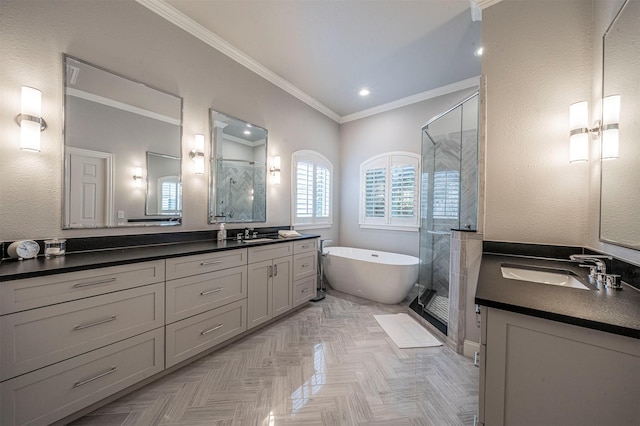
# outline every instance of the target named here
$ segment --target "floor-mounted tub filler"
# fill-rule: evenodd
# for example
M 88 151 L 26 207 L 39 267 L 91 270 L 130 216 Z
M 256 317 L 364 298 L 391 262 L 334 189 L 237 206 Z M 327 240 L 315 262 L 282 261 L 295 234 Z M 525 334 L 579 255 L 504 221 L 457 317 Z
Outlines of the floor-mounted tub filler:
M 407 255 L 387 252 L 346 247 L 327 247 L 323 252 L 324 256 L 322 258 L 325 275 L 329 284 L 335 289 L 339 291 L 385 304 L 396 304 L 404 300 L 418 279 L 419 265 L 419 258 Z

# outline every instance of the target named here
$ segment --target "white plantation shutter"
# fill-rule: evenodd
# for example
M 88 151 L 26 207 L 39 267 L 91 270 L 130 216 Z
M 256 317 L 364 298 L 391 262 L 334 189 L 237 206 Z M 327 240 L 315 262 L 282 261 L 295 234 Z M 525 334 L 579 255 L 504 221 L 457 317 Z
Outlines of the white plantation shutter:
M 413 230 L 417 230 L 419 222 L 419 181 L 418 177 L 419 169 L 419 158 L 417 154 L 401 152 L 391 152 L 373 157 L 361 164 L 361 168 L 360 225 L 366 227 Z
M 160 188 L 159 205 L 159 214 L 180 214 L 182 209 L 181 203 L 182 195 L 181 193 L 182 189 L 181 183 L 177 176 L 168 176 L 158 179 L 159 183 L 158 187 Z
M 433 217 L 437 219 L 457 219 L 458 215 L 460 178 L 458 171 L 440 171 L 434 173 L 433 206 Z
M 308 227 L 326 227 L 332 223 L 332 165 L 325 157 L 314 151 L 304 150 L 293 153 L 293 159 L 294 181 L 292 186 L 293 190 L 294 209 L 293 213 L 294 223 L 298 228 L 302 225 Z

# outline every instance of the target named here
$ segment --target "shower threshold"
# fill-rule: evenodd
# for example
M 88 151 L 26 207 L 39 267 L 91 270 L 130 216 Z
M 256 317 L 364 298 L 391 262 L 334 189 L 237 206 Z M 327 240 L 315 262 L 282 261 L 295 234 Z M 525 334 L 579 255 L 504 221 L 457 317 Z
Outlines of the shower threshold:
M 447 297 L 437 295 L 435 290 L 428 290 L 414 299 L 410 306 L 411 309 L 433 325 L 444 334 L 447 335 L 447 330 L 448 310 L 449 302 Z

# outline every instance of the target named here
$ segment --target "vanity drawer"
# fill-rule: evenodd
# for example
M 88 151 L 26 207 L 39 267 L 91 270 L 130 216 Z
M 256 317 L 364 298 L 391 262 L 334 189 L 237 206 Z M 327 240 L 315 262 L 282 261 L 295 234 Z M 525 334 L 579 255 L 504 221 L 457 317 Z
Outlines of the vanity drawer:
M 145 262 L 60 274 L 3 282 L 0 288 L 0 315 L 26 310 L 88 297 L 164 281 L 165 267 L 164 260 Z
M 293 281 L 298 280 L 302 278 L 312 276 L 317 273 L 317 252 L 313 251 L 308 253 L 302 254 L 298 254 L 294 255 L 293 272 Z
M 224 306 L 166 326 L 166 368 L 170 367 L 245 331 L 246 327 L 246 314 L 247 301 L 244 299 Z
M 213 253 L 166 259 L 166 279 L 171 280 L 195 275 L 239 266 L 247 264 L 247 249 L 239 249 Z
M 248 256 L 249 258 L 249 263 L 254 263 L 277 258 L 289 256 L 293 254 L 293 243 L 290 242 L 286 243 L 279 243 L 271 244 L 263 246 L 253 247 L 249 248 Z
M 161 328 L 119 342 L 10 380 L 0 384 L 0 425 L 49 424 L 67 416 L 108 396 L 162 371 L 164 366 L 164 334 Z
M 164 283 L 151 285 L 23 312 L 8 315 L 0 318 L 0 380 L 5 380 L 28 372 L 107 345 L 164 325 Z
M 247 266 L 241 266 L 235 268 L 168 281 L 166 285 L 166 322 L 171 323 L 247 297 Z
M 294 282 L 293 287 L 293 303 L 294 307 L 298 306 L 312 299 L 316 296 L 317 278 L 314 274 L 314 276 L 307 278 Z
M 295 241 L 294 244 L 294 254 L 304 253 L 309 252 L 314 252 L 318 250 L 318 239 L 307 239 L 309 240 Z

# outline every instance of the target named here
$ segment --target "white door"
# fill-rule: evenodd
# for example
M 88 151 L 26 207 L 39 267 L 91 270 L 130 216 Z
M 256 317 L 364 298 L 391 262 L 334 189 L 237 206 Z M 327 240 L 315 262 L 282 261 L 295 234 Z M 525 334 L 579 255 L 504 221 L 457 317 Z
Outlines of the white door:
M 67 215 L 69 227 L 101 227 L 110 226 L 111 208 L 111 173 L 112 155 L 107 153 L 72 148 L 68 148 L 67 157 L 67 191 L 66 195 L 68 210 Z

